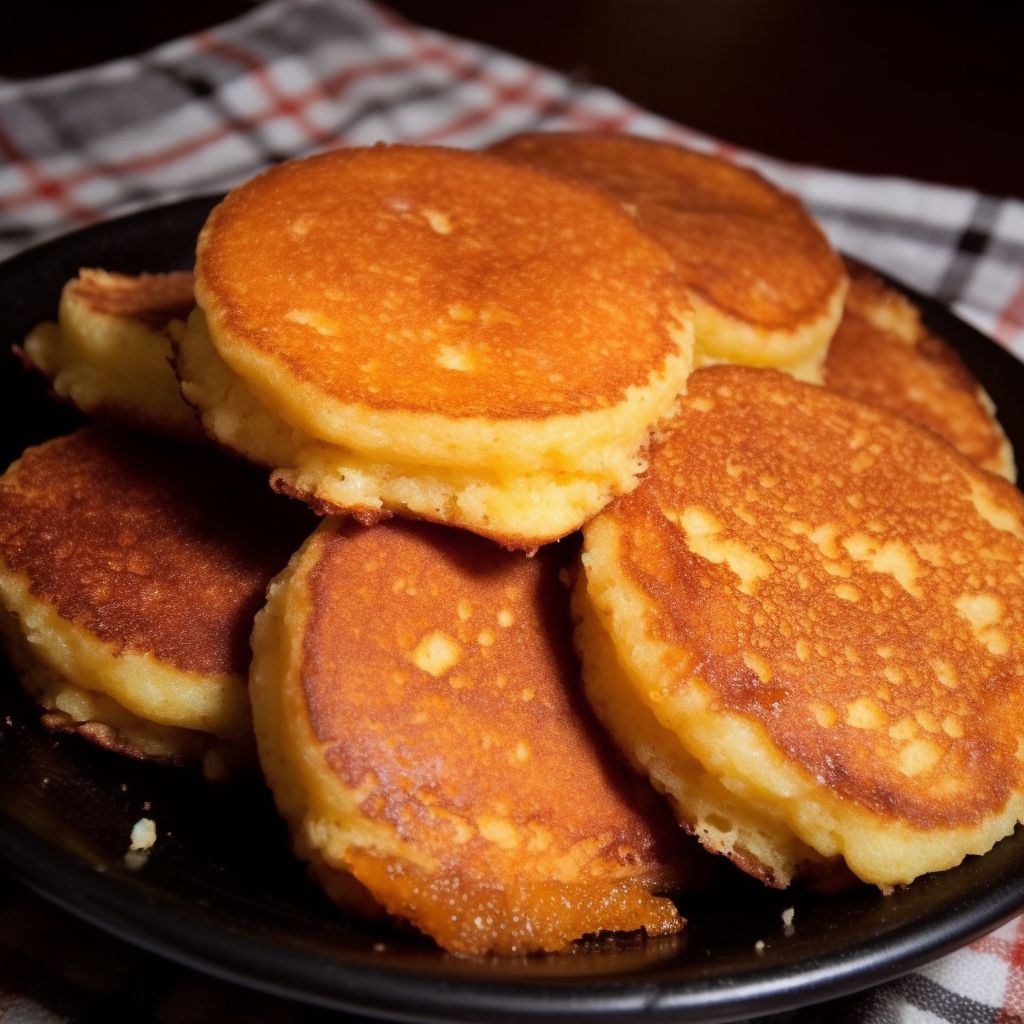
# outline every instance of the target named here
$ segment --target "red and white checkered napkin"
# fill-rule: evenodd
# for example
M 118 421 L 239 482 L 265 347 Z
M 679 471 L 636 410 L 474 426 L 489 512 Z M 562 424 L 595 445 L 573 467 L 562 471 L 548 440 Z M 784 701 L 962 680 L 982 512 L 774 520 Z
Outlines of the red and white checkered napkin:
M 358 144 L 401 140 L 478 147 L 517 131 L 550 128 L 628 132 L 673 140 L 748 163 L 804 199 L 838 247 L 954 307 L 959 314 L 1024 358 L 1024 204 L 960 189 L 796 166 L 742 151 L 647 113 L 608 91 L 582 84 L 494 50 L 406 24 L 389 12 L 360 0 L 276 0 L 227 25 L 167 44 L 135 58 L 38 80 L 0 83 L 0 257 L 47 237 L 134 208 L 197 193 L 224 190 L 272 162 L 341 142 Z M 972 946 L 906 978 L 828 1008 L 832 1020 L 989 1022 L 1024 1019 L 1024 926 L 1019 919 Z M 0 962 L 0 1022 L 52 1019 L 24 993 L 5 1005 Z M 790 1016 L 795 1022 L 817 1019 L 813 1010 Z

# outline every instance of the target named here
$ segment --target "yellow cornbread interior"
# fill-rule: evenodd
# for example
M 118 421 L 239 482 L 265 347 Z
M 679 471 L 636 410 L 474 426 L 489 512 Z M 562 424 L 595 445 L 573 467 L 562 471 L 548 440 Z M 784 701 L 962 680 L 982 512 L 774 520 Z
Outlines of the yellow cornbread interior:
M 659 786 L 671 795 L 682 820 L 713 850 L 757 859 L 775 884 L 785 885 L 808 859 L 807 847 L 825 859 L 841 856 L 856 876 L 882 888 L 910 882 L 919 875 L 956 866 L 968 854 L 982 854 L 1011 832 L 1024 811 L 1024 796 L 1014 791 L 1004 808 L 970 828 L 916 829 L 897 819 L 887 819 L 841 797 L 789 761 L 757 722 L 718 706 L 698 673 L 688 674 L 682 654 L 652 634 L 645 596 L 618 571 L 619 528 L 605 517 L 589 523 L 574 610 L 580 623 L 578 638 L 588 696 L 634 762 L 650 772 Z
M 50 379 L 55 393 L 86 413 L 111 412 L 177 433 L 196 433 L 195 414 L 182 399 L 171 364 L 172 353 L 169 339 L 164 333 L 135 319 L 96 310 L 74 297 L 73 281 L 65 287 L 59 309 L 59 323 L 41 323 L 27 337 L 23 346 L 27 358 L 37 370 Z
M 170 667 L 145 654 L 118 650 L 63 618 L 50 605 L 33 597 L 27 580 L 8 572 L 0 572 L 0 600 L 5 610 L 2 632 L 5 646 L 22 674 L 27 688 L 45 708 L 65 714 L 76 723 L 99 722 L 110 727 L 124 745 L 145 756 L 194 761 L 212 751 L 207 774 L 218 777 L 230 764 L 243 763 L 251 756 L 249 703 L 243 680 L 230 676 L 208 677 Z
M 817 384 L 822 384 L 822 369 L 831 339 L 841 319 L 847 291 L 847 282 L 844 278 L 830 298 L 826 311 L 813 321 L 793 330 L 772 330 L 750 324 L 724 311 L 695 292 L 692 296 L 695 321 L 695 337 L 694 368 L 726 363 L 780 369 L 800 380 Z
M 581 574 L 572 602 L 577 626 L 575 638 L 585 669 L 586 690 L 589 701 L 634 768 L 649 777 L 656 788 L 670 798 L 681 823 L 709 849 L 727 856 L 771 884 L 786 886 L 801 865 L 821 858 L 778 821 L 742 800 L 701 764 L 656 716 L 649 701 L 639 695 L 639 683 L 630 680 L 615 645 L 590 602 Z
M 202 760 L 212 738 L 208 734 L 150 722 L 128 711 L 108 696 L 76 685 L 44 664 L 20 632 L 15 617 L 4 612 L 0 616 L 0 642 L 17 671 L 25 689 L 44 711 L 44 720 L 51 727 L 64 731 L 77 731 L 78 727 L 100 725 L 104 729 L 103 745 L 146 759 L 186 762 Z
M 254 729 L 261 767 L 281 815 L 289 825 L 295 854 L 309 865 L 310 871 L 334 902 L 366 915 L 378 915 L 382 910 L 367 890 L 353 877 L 347 866 L 349 853 L 356 848 L 399 855 L 413 863 L 422 859 L 417 851 L 400 842 L 385 828 L 367 819 L 360 810 L 360 792 L 346 788 L 323 763 L 322 749 L 309 720 L 298 669 L 302 662 L 301 648 L 310 609 L 306 587 L 293 585 L 294 576 L 315 560 L 319 549 L 315 539 L 304 547 L 269 587 L 267 604 L 256 616 L 252 637 L 253 660 L 249 679 Z
M 202 310 L 196 309 L 179 344 L 179 373 L 185 398 L 199 409 L 208 432 L 227 447 L 274 469 L 275 485 L 326 510 L 351 510 L 380 515 L 394 511 L 458 525 L 513 546 L 531 547 L 570 533 L 616 495 L 631 489 L 646 466 L 641 452 L 652 425 L 670 412 L 690 370 L 693 335 L 688 320 L 679 320 L 679 354 L 668 360 L 660 375 L 653 374 L 647 388 L 633 388 L 619 405 L 599 411 L 538 421 L 492 421 L 351 408 L 351 420 L 338 429 L 346 445 L 315 438 L 280 418 L 279 411 L 262 402 L 215 351 Z

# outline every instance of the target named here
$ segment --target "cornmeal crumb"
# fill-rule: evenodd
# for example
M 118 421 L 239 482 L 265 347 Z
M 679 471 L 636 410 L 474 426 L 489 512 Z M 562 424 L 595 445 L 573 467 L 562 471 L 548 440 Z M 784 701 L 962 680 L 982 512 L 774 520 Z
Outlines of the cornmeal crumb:
M 140 818 L 132 828 L 130 851 L 150 850 L 154 846 L 157 839 L 157 832 L 155 822 L 148 818 Z

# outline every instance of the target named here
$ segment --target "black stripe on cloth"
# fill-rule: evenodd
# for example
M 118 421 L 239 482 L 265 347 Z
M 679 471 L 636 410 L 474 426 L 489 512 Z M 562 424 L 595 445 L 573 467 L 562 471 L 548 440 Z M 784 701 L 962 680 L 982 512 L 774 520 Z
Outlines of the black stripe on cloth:
M 303 46 L 307 45 L 309 38 L 321 38 L 325 26 L 346 37 L 357 39 L 365 39 L 374 37 L 385 27 L 377 13 L 371 10 L 337 3 L 317 3 L 304 7 L 298 4 L 294 9 L 295 17 L 305 16 L 307 23 L 313 27 L 305 40 L 300 40 Z
M 978 230 L 972 226 L 963 233 L 958 244 L 958 248 L 961 252 L 973 255 L 980 255 L 987 246 L 989 239 L 988 234 Z
M 444 82 L 426 85 L 415 79 L 408 89 L 383 97 L 366 98 L 341 120 L 330 125 L 329 130 L 338 135 L 340 141 L 362 121 L 373 116 L 383 116 L 389 119 L 395 138 L 401 138 L 403 134 L 394 118 L 405 107 L 412 104 L 442 99 L 447 95 L 458 92 L 465 84 L 481 76 L 489 61 L 485 58 L 465 67 Z
M 905 219 L 891 213 L 882 213 L 838 207 L 827 203 L 811 202 L 807 206 L 819 220 L 845 223 L 871 231 L 880 235 L 897 235 L 928 243 L 944 249 L 954 249 L 964 229 Z M 1024 243 L 994 235 L 990 239 L 985 258 L 995 258 L 1011 264 L 1024 262 Z M 997 216 L 1001 202 L 986 196 L 996 207 Z
M 874 212 L 869 210 L 845 208 L 827 203 L 813 202 L 807 204 L 814 216 L 821 220 L 847 224 L 865 229 L 880 235 L 895 235 L 927 243 L 943 250 L 951 250 L 955 245 L 961 229 L 953 226 L 932 224 L 923 221 L 906 219 L 890 212 Z
M 318 3 L 309 5 L 295 4 L 282 10 L 280 17 L 270 24 L 257 23 L 236 34 L 223 33 L 217 38 L 225 45 L 257 60 L 268 77 L 272 64 L 289 58 L 308 64 L 308 55 L 312 47 L 341 41 L 361 47 L 361 60 L 377 55 L 380 60 L 388 58 L 377 42 L 379 27 L 357 8 Z M 317 126 L 322 138 L 309 138 L 307 143 L 297 150 L 284 151 L 276 150 L 265 142 L 260 133 L 260 125 L 241 124 L 216 94 L 209 94 L 208 100 L 232 127 L 246 134 L 249 141 L 260 145 L 266 155 L 265 163 L 275 163 L 323 145 L 323 134 L 340 135 L 352 125 L 346 121 L 341 129 L 336 125 Z M 309 67 L 310 90 L 318 93 L 313 102 L 322 101 L 337 106 L 339 98 L 321 90 L 323 80 L 345 72 L 348 68 L 340 66 L 325 74 Z M 419 94 L 386 102 L 378 101 L 359 116 L 368 116 L 372 113 L 387 115 L 389 107 L 420 98 Z M 233 63 L 244 74 L 252 74 L 253 70 L 242 59 Z M 230 58 L 218 53 L 218 61 L 231 63 Z M 341 111 L 334 109 L 331 115 L 340 116 Z M 355 124 L 360 118 L 352 118 L 350 123 Z M 423 92 L 428 97 L 434 93 Z
M 105 80 L 97 76 L 75 81 L 68 87 L 57 91 L 42 93 L 27 91 L 22 98 L 24 105 L 29 106 L 43 119 L 51 135 L 52 147 L 29 145 L 30 155 L 35 158 L 87 151 L 96 141 L 116 132 L 144 128 L 150 122 L 179 108 L 186 97 L 176 85 L 153 73 L 142 61 L 134 63 L 130 77 Z
M 16 226 L 2 226 L 0 229 L 0 243 L 15 245 L 20 245 L 28 242 L 36 233 L 31 228 Z
M 905 1018 L 901 1010 L 905 1009 L 899 1001 L 886 995 L 888 986 L 877 988 L 817 1004 L 768 1016 L 749 1019 L 744 1024 L 904 1024 Z
M 176 72 L 178 77 L 204 83 L 209 91 L 220 89 L 247 75 L 248 70 L 237 63 L 223 58 L 197 46 L 185 54 L 171 58 L 160 54 L 142 54 L 136 60 L 160 72 L 171 70 Z M 220 34 L 212 33 L 210 37 L 220 43 Z M 228 41 L 227 45 L 235 45 L 233 41 Z
M 295 6 L 287 9 L 282 17 L 268 25 L 253 26 L 251 30 L 230 42 L 266 55 L 271 60 L 292 56 L 301 60 L 313 44 L 319 45 L 326 41 L 344 39 L 347 43 L 366 44 L 373 42 L 376 28 L 353 16 L 354 12 L 335 6 L 321 6 L 309 7 Z
M 7 100 L 0 104 L 0 128 L 18 150 L 38 159 L 61 154 L 67 151 L 67 146 L 64 140 L 57 136 L 49 119 L 33 102 L 30 93 Z
M 1002 1011 L 997 1007 L 992 1007 L 955 993 L 921 974 L 910 974 L 885 987 L 885 994 L 891 998 L 904 1001 L 953 1024 L 996 1024 L 1001 1018 Z
M 869 990 L 826 1002 L 774 1015 L 748 1020 L 745 1024 L 903 1024 L 907 1019 L 908 1007 L 916 1008 L 935 1020 L 955 1024 L 1005 1024 L 1007 1019 L 1003 1011 L 957 994 L 921 974 L 911 974 Z
M 940 300 L 948 302 L 966 294 L 973 271 L 990 243 L 992 230 L 1000 213 L 1000 204 L 993 197 L 978 194 L 967 226 L 960 234 L 949 265 L 936 290 L 936 295 Z
M 251 164 L 254 170 L 272 163 L 278 163 L 292 155 L 267 145 L 260 135 L 257 125 L 235 114 L 223 101 L 218 93 L 218 85 L 206 71 L 204 66 L 197 63 L 193 70 L 185 71 L 172 64 L 156 65 L 155 70 L 187 91 L 194 102 L 205 105 L 211 109 L 219 123 L 225 125 L 249 147 L 253 154 Z

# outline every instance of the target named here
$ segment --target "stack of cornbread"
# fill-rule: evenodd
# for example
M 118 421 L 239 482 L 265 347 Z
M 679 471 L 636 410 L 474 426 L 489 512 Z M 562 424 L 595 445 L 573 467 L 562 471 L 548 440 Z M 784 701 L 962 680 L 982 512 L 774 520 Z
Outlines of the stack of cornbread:
M 693 839 L 771 886 L 857 879 L 887 889 L 985 852 L 1024 819 L 1024 497 L 1013 487 L 1013 454 L 983 390 L 908 301 L 860 267 L 844 265 L 799 203 L 750 171 L 678 147 L 622 136 L 521 135 L 484 154 L 406 146 L 343 149 L 278 166 L 235 190 L 212 213 L 198 240 L 195 274 L 125 276 L 90 268 L 65 286 L 56 323 L 38 326 L 19 353 L 65 399 L 104 422 L 31 449 L 0 478 L 0 590 L 4 641 L 46 724 L 133 756 L 202 766 L 210 779 L 227 778 L 258 762 L 302 858 L 329 895 L 352 912 L 404 918 L 454 953 L 557 951 L 594 932 L 674 933 L 701 871 Z

